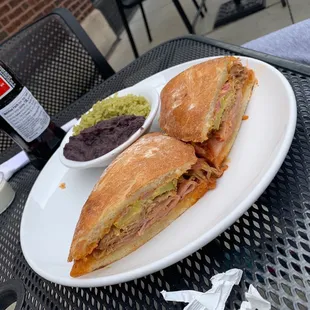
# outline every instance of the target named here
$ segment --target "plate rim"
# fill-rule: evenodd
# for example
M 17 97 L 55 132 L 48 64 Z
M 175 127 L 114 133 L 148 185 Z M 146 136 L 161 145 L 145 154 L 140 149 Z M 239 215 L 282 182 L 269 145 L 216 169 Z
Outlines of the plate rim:
M 283 83 L 289 94 L 289 111 L 288 124 L 280 147 L 268 170 L 261 178 L 258 183 L 247 196 L 244 200 L 239 203 L 235 209 L 213 227 L 205 232 L 200 237 L 178 250 L 162 258 L 138 268 L 112 275 L 104 276 L 96 278 L 65 278 L 51 275 L 38 267 L 28 254 L 24 247 L 23 243 L 24 215 L 28 207 L 36 183 L 39 182 L 44 169 L 40 173 L 35 182 L 29 194 L 23 211 L 20 228 L 20 241 L 23 254 L 27 262 L 36 273 L 48 280 L 61 285 L 85 288 L 88 287 L 95 287 L 119 284 L 148 275 L 167 267 L 179 261 L 192 254 L 213 240 L 230 226 L 247 211 L 260 196 L 269 185 L 277 173 L 283 163 L 291 145 L 295 131 L 297 119 L 297 106 L 294 92 L 290 84 L 283 74 L 273 66 L 263 61 L 253 58 L 239 55 L 235 55 L 242 60 L 250 59 L 267 66 L 270 70 L 274 71 Z M 207 57 L 197 59 L 186 62 L 170 67 L 151 76 L 135 84 L 135 86 L 140 86 L 158 75 L 185 65 L 190 65 L 212 59 L 227 56 L 222 54 L 221 56 Z M 58 149 L 52 157 L 57 156 Z M 151 88 L 156 87 L 152 85 Z

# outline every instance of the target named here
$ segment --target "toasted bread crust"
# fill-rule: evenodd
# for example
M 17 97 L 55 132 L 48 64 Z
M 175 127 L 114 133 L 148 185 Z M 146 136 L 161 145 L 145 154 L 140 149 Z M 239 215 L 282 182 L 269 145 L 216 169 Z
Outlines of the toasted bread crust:
M 177 178 L 190 168 L 197 160 L 193 147 L 166 135 L 159 133 L 152 133 L 144 136 L 132 145 L 114 160 L 111 165 L 107 168 L 94 188 L 83 208 L 78 222 L 75 231 L 69 254 L 68 261 L 81 259 L 89 254 L 97 247 L 98 243 L 106 233 L 108 233 L 117 216 L 131 203 L 136 200 L 146 191 L 156 187 L 165 180 Z
M 238 61 L 236 57 L 228 56 L 207 61 L 193 66 L 179 74 L 169 81 L 163 89 L 161 93 L 161 103 L 160 126 L 167 134 L 183 141 L 202 142 L 206 140 L 208 132 L 212 129 L 214 111 L 218 96 L 228 76 L 228 68 L 233 61 Z
M 157 222 L 148 229 L 145 232 L 142 236 L 138 236 L 132 241 L 113 252 L 101 258 L 97 258 L 92 255 L 88 255 L 86 258 L 79 260 L 75 261 L 70 274 L 73 277 L 77 277 L 108 265 L 124 257 L 137 249 L 148 241 L 169 225 L 183 213 L 194 204 L 207 192 L 208 188 L 208 183 L 201 183 L 195 190 L 187 195 L 183 200 L 178 203 L 176 207 L 171 210 L 164 218 Z

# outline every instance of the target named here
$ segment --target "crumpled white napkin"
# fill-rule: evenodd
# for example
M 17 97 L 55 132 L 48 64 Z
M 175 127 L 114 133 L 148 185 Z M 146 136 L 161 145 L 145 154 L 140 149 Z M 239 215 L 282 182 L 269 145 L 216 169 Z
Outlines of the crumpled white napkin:
M 21 151 L 7 161 L 0 165 L 0 171 L 4 173 L 4 178 L 7 180 L 16 172 L 22 168 L 27 164 L 29 163 L 29 159 L 24 151 Z M 67 132 L 68 131 L 77 123 L 77 119 L 73 119 L 67 123 L 61 127 L 61 128 Z
M 224 273 L 217 274 L 211 278 L 212 288 L 205 293 L 190 290 L 170 292 L 162 291 L 161 293 L 166 301 L 175 301 L 189 303 L 183 310 L 224 310 L 226 301 L 230 294 L 233 286 L 239 284 L 243 273 L 241 269 L 231 269 Z M 263 299 L 255 288 L 251 285 L 246 295 L 248 302 L 242 302 L 240 310 L 250 310 L 254 309 L 263 310 L 269 310 L 271 307 L 269 302 Z
M 261 296 L 255 287 L 251 284 L 247 293 L 245 293 L 245 296 L 248 301 L 243 301 L 241 305 L 240 310 L 257 310 L 255 309 L 262 310 L 269 310 L 271 309 L 271 305 L 270 302 L 269 302 L 263 298 Z

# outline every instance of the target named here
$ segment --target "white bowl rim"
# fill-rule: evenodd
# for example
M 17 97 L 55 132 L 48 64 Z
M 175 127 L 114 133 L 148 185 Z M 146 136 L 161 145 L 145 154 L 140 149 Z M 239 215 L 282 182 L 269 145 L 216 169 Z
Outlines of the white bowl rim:
M 64 138 L 60 146 L 59 156 L 60 160 L 66 167 L 73 168 L 81 169 L 85 168 L 94 167 L 101 165 L 100 163 L 111 160 L 123 151 L 140 137 L 145 131 L 152 123 L 158 111 L 159 105 L 159 96 L 156 90 L 151 87 L 139 86 L 133 86 L 121 90 L 116 92 L 105 98 L 101 100 L 103 100 L 115 95 L 115 94 L 122 95 L 122 93 L 133 93 L 141 91 L 148 92 L 157 98 L 156 102 L 152 105 L 150 102 L 151 110 L 145 121 L 141 127 L 127 140 L 123 143 L 111 151 L 103 155 L 92 160 L 86 161 L 76 161 L 67 159 L 63 154 L 63 149 L 67 142 L 67 138 L 71 136 L 73 131 L 73 128 L 70 129 Z M 76 125 L 80 123 L 81 118 L 79 118 Z M 92 110 L 92 108 L 85 112 L 84 114 Z

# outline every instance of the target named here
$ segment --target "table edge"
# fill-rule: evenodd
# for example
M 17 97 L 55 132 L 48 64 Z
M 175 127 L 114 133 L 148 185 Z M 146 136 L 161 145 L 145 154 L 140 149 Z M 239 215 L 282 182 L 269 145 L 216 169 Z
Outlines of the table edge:
M 228 43 L 214 39 L 197 35 L 187 35 L 174 38 L 164 42 L 156 46 L 143 54 L 138 58 L 140 58 L 146 55 L 154 49 L 174 41 L 183 40 L 190 40 L 208 44 L 216 47 L 224 49 L 243 56 L 251 57 L 256 59 L 261 60 L 275 66 L 281 67 L 284 69 L 298 73 L 303 75 L 310 76 L 310 65 L 305 64 L 297 62 L 287 59 L 265 53 L 246 48 L 241 46 Z M 124 69 L 132 63 L 130 63 L 119 71 L 116 74 Z

